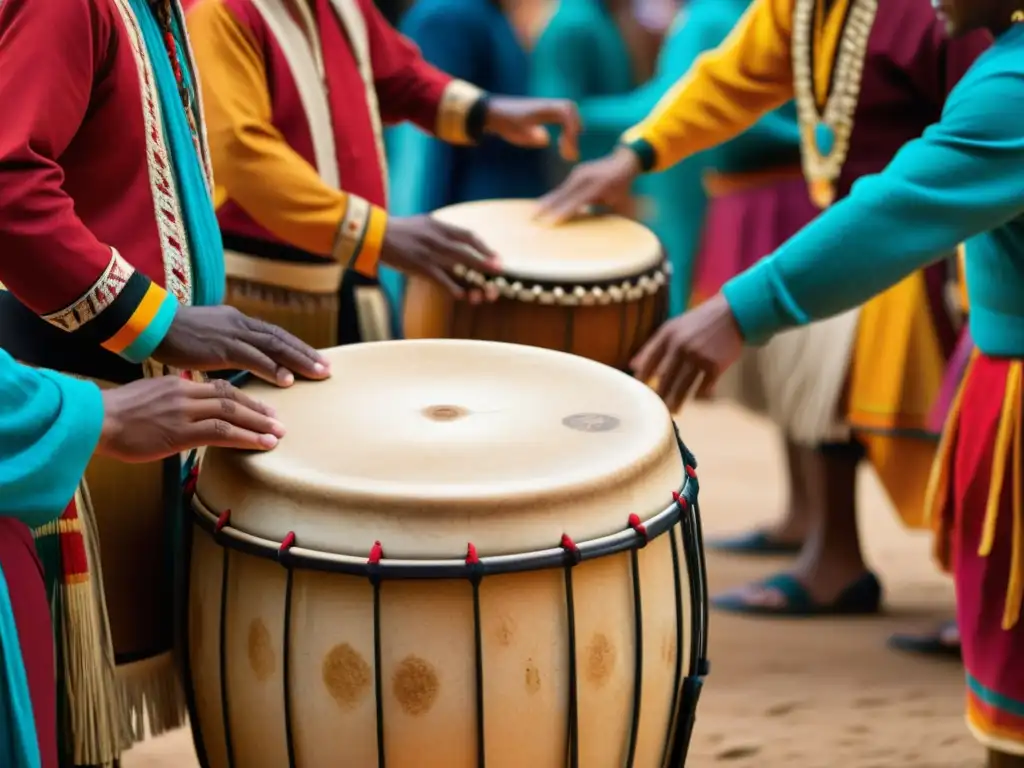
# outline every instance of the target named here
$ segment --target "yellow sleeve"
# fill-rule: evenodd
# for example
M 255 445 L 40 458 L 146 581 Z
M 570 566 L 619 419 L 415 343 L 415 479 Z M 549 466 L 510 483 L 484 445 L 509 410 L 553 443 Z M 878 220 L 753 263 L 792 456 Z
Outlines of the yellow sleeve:
M 331 257 L 369 277 L 375 277 L 388 218 L 385 211 L 362 198 L 330 187 L 321 179 L 316 169 L 293 149 L 274 125 L 264 63 L 256 43 L 221 0 L 203 0 L 189 10 L 187 24 L 199 73 L 215 182 L 215 204 L 217 208 L 230 198 L 260 225 L 285 242 L 312 253 Z
M 691 155 L 729 140 L 753 125 L 759 118 L 793 98 L 793 80 L 791 44 L 793 0 L 755 0 L 727 39 L 716 49 L 700 56 L 686 75 L 664 96 L 650 115 L 623 135 L 623 142 L 638 152 L 646 170 L 663 170 Z

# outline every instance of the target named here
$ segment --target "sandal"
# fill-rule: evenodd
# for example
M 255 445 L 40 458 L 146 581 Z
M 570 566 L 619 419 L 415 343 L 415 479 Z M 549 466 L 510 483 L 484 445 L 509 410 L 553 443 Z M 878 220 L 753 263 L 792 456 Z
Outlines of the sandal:
M 866 572 L 846 587 L 835 600 L 828 604 L 816 602 L 807 590 L 795 576 L 785 573 L 773 576 L 765 580 L 713 598 L 712 605 L 721 610 L 733 613 L 768 616 L 799 617 L 805 618 L 823 616 L 860 616 L 880 613 L 882 598 L 882 587 L 876 576 L 870 572 Z M 754 589 L 777 592 L 783 599 L 780 604 L 765 604 L 750 600 L 751 585 Z

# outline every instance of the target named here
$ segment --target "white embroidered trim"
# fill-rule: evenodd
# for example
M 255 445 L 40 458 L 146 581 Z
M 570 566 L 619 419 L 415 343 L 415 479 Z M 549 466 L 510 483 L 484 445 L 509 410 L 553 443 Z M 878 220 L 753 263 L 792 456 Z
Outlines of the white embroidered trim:
M 827 207 L 834 195 L 834 186 L 840 175 L 848 154 L 870 35 L 878 8 L 878 0 L 853 0 L 841 38 L 837 44 L 832 91 L 828 96 L 823 113 L 818 111 L 814 82 L 814 64 L 811 60 L 815 16 L 818 0 L 795 0 L 792 32 L 794 91 L 800 128 L 801 147 L 804 172 L 811 189 L 812 198 L 819 207 Z M 824 157 L 819 150 L 816 138 L 816 128 L 819 122 L 828 126 L 835 136 L 832 150 Z
M 349 194 L 345 213 L 338 229 L 336 241 L 332 254 L 337 262 L 347 268 L 351 266 L 359 251 L 369 222 L 372 207 L 368 201 L 355 195 Z
M 379 104 L 376 90 L 369 39 L 362 9 L 358 6 L 358 0 L 330 0 L 351 42 L 365 91 L 382 177 L 384 190 L 385 208 L 389 193 L 389 174 Z
M 151 64 L 136 17 L 126 0 L 113 0 L 121 16 L 136 63 L 142 100 L 142 114 L 145 128 L 147 161 L 156 222 L 159 234 L 165 274 L 165 289 L 183 305 L 192 304 L 192 269 L 187 236 L 184 227 L 184 220 L 163 132 L 162 117 Z
M 122 292 L 129 279 L 136 270 L 122 258 L 114 248 L 108 264 L 100 276 L 87 292 L 70 305 L 54 313 L 42 315 L 42 319 L 67 332 L 74 332 L 98 316 L 112 304 Z
M 473 141 L 468 135 L 466 129 L 466 120 L 472 108 L 483 95 L 484 91 L 469 83 L 461 80 L 452 80 L 444 90 L 438 111 L 436 129 L 435 133 L 438 138 L 444 141 L 455 144 L 469 144 Z

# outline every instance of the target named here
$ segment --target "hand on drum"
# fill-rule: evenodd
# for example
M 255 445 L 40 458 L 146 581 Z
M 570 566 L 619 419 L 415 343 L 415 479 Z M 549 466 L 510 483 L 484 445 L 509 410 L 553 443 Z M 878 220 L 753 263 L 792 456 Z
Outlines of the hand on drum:
M 541 198 L 537 218 L 552 224 L 561 224 L 585 211 L 589 206 L 602 205 L 621 210 L 628 202 L 631 184 L 641 172 L 640 159 L 634 151 L 626 147 L 621 147 L 604 158 L 577 166 L 560 186 Z
M 452 276 L 459 266 L 488 275 L 499 274 L 500 268 L 498 256 L 472 232 L 440 221 L 428 216 L 390 218 L 385 234 L 381 256 L 382 262 L 401 271 L 419 274 L 435 281 L 457 299 L 466 298 L 475 304 L 483 300 L 493 300 L 496 296 L 474 289 L 468 291 L 458 284 Z
M 284 433 L 283 426 L 273 418 L 273 411 L 223 380 L 200 384 L 173 375 L 136 381 L 130 384 L 103 391 L 104 418 L 98 452 L 126 462 L 146 462 L 158 460 L 183 451 L 204 446 L 215 446 L 254 450 L 272 449 Z
M 279 386 L 290 386 L 294 381 L 294 374 L 317 380 L 327 378 L 330 374 L 328 361 L 311 347 L 277 326 L 249 317 L 230 306 L 180 307 L 167 335 L 154 354 L 155 360 L 182 369 L 205 371 L 229 369 L 242 369 Z
M 664 400 L 672 413 L 677 412 L 696 384 L 698 397 L 707 396 L 723 371 L 738 359 L 742 351 L 743 337 L 730 308 L 721 293 L 694 309 L 664 324 L 634 358 L 630 365 L 639 380 L 649 383 Z
M 557 125 L 562 129 L 559 138 L 559 152 L 564 159 L 574 161 L 578 159 L 578 138 L 581 128 L 580 118 L 575 104 L 567 100 L 557 99 L 492 96 L 488 100 L 484 131 L 500 137 L 510 144 L 532 148 L 547 147 L 550 143 L 550 135 L 546 126 Z

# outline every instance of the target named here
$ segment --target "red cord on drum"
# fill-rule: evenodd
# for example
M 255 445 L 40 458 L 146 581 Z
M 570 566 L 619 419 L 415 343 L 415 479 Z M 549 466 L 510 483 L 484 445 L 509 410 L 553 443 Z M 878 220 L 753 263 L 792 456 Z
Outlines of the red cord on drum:
M 215 532 L 220 532 L 223 528 L 227 526 L 230 520 L 231 511 L 230 508 L 225 510 L 218 518 L 215 525 Z
M 383 551 L 381 541 L 375 541 L 371 548 L 367 562 L 371 565 L 376 565 L 380 563 L 383 557 Z

